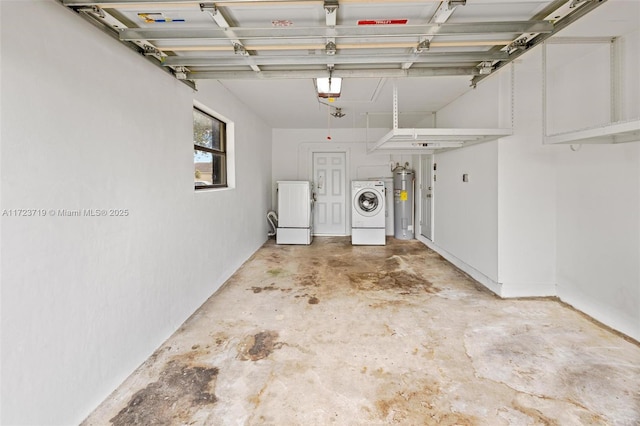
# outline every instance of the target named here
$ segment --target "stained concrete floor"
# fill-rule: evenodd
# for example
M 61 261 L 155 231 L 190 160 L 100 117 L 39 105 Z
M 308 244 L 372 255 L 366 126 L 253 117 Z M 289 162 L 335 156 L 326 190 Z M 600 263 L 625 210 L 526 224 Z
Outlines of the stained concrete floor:
M 640 348 L 556 300 L 501 300 L 485 290 L 418 241 L 401 241 L 390 238 L 386 246 L 351 246 L 349 237 L 316 238 L 311 246 L 279 246 L 270 240 L 82 424 L 89 425 L 376 425 L 640 425 Z

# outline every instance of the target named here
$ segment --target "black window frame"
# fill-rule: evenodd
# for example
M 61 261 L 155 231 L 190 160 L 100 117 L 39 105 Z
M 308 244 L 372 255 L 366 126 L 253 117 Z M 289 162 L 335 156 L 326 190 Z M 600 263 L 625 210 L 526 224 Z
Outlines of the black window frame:
M 219 133 L 218 131 L 219 141 L 214 141 L 213 145 L 219 145 L 219 149 L 203 146 L 196 143 L 195 124 L 195 117 L 194 120 L 194 128 L 193 132 L 194 144 L 194 154 L 198 151 L 211 154 L 212 158 L 212 183 L 208 185 L 197 185 L 197 180 L 195 177 L 195 166 L 194 170 L 194 189 L 198 190 L 216 188 L 227 188 L 228 186 L 227 142 L 227 123 L 201 108 L 194 106 L 192 110 L 210 119 L 213 127 L 216 123 L 219 127 Z M 217 183 L 213 176 L 215 160 L 216 157 L 221 159 L 222 169 L 221 181 Z

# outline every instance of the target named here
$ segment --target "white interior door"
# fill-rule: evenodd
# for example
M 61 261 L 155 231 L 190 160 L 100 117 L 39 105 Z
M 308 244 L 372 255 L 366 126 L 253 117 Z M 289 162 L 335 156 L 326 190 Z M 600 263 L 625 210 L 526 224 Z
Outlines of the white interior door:
M 432 206 L 433 194 L 432 185 L 433 163 L 431 155 L 422 155 L 421 158 L 421 181 L 420 185 L 421 191 L 421 224 L 420 231 L 421 235 L 430 240 L 432 240 Z
M 347 209 L 346 152 L 313 152 L 313 166 L 314 186 L 316 194 L 316 200 L 314 208 L 314 235 L 346 235 L 347 221 L 346 213 Z

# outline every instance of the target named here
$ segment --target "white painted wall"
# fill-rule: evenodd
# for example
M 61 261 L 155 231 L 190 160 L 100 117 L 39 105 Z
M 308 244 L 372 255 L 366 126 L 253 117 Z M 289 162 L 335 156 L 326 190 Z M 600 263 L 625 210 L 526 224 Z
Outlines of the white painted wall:
M 471 155 L 476 146 L 435 155 L 438 165 L 435 201 L 435 239 L 432 245 L 473 275 L 479 271 L 491 278 L 492 259 L 477 263 L 477 252 L 466 248 L 478 238 L 484 238 L 480 246 L 492 251 L 496 244 L 495 237 L 481 235 L 486 224 L 470 225 L 460 210 L 471 207 L 464 200 L 472 200 L 480 211 L 489 211 L 497 199 L 497 283 L 480 281 L 504 297 L 555 295 L 598 320 L 636 339 L 640 339 L 640 174 L 640 148 L 637 142 L 618 145 L 584 145 L 575 153 L 567 146 L 543 146 L 542 97 L 542 48 L 536 48 L 496 75 L 480 83 L 477 89 L 466 94 L 438 112 L 438 127 L 487 127 L 509 123 L 511 75 L 514 69 L 514 135 L 500 140 L 494 154 L 490 154 L 491 144 L 482 147 L 484 154 Z M 584 63 L 603 52 L 592 53 L 579 49 L 568 54 L 554 54 L 554 60 L 566 60 L 551 65 L 552 87 L 561 88 L 569 75 L 582 84 L 569 84 L 572 90 L 554 94 L 552 127 L 559 130 L 571 130 L 569 126 L 597 125 L 609 115 L 610 96 L 607 66 L 584 67 Z M 640 103 L 640 39 L 636 30 L 618 40 L 623 59 L 620 68 L 622 120 L 638 119 Z M 475 193 L 467 195 L 462 184 L 445 186 L 447 169 L 459 169 L 454 175 L 471 166 L 478 167 L 481 175 L 489 176 L 497 166 L 497 187 L 488 187 L 484 200 Z M 496 97 L 500 103 L 491 115 L 481 105 L 494 105 Z
M 636 28 L 636 30 L 628 33 L 623 37 L 617 40 L 617 52 L 621 62 L 619 67 L 618 74 L 620 81 L 617 94 L 619 98 L 619 109 L 616 119 L 623 121 L 634 119 L 640 117 L 640 84 L 640 75 L 637 70 L 640 69 L 640 38 L 640 28 Z M 636 16 L 640 15 L 640 5 L 636 3 Z
M 554 168 L 550 148 L 543 145 L 542 132 L 542 78 L 540 49 L 536 49 L 523 57 L 502 73 L 512 81 L 514 93 L 513 125 L 514 135 L 500 140 L 499 145 L 499 280 L 502 285 L 501 296 L 506 297 L 531 296 L 551 296 L 556 294 L 555 283 L 555 198 Z M 511 104 L 510 100 L 504 99 L 505 104 Z
M 560 147 L 555 152 L 557 188 L 557 272 L 558 294 L 561 299 L 606 324 L 640 341 L 640 141 L 617 145 L 584 145 L 575 153 L 566 146 Z
M 459 188 L 453 188 L 458 194 L 447 194 L 440 181 L 436 182 L 435 207 L 435 243 L 464 265 L 480 272 L 491 280 L 478 279 L 503 297 L 555 295 L 554 213 L 555 191 L 550 149 L 542 146 L 541 121 L 542 109 L 540 56 L 529 54 L 479 84 L 476 89 L 467 93 L 437 113 L 439 127 L 490 127 L 513 128 L 514 135 L 499 140 L 489 147 L 479 148 L 475 146 L 436 155 L 439 180 L 441 161 L 445 156 L 450 164 L 474 165 L 486 185 L 467 187 L 474 195 L 465 197 Z M 461 211 L 474 211 L 481 220 L 471 221 L 469 217 L 461 218 Z M 484 156 L 474 152 L 484 148 Z M 452 199 L 458 199 L 456 203 L 448 203 Z
M 326 139 L 329 134 L 328 129 L 273 129 L 273 148 L 272 155 L 273 165 L 272 188 L 275 188 L 277 180 L 312 180 L 312 152 L 316 151 L 335 152 L 347 152 L 348 163 L 347 176 L 347 188 L 350 188 L 350 180 L 363 180 L 376 177 L 393 177 L 390 164 L 409 162 L 411 168 L 417 168 L 418 164 L 411 155 L 403 155 L 391 154 L 377 151 L 367 154 L 367 146 L 372 147 L 378 139 L 387 133 L 389 129 L 356 129 L 334 129 L 330 131 L 331 140 Z M 351 226 L 350 222 L 351 210 L 344 213 L 348 219 L 347 228 L 349 233 Z M 271 205 L 276 206 L 275 189 Z M 345 206 L 350 210 L 350 205 Z
M 434 196 L 435 202 L 435 225 L 433 242 L 439 247 L 495 282 L 498 282 L 498 245 L 498 204 L 497 141 L 435 155 L 437 166 Z M 469 182 L 463 182 L 463 174 L 468 174 Z
M 428 244 L 439 251 L 449 260 L 469 273 L 475 278 L 496 292 L 501 292 L 498 280 L 498 142 L 492 142 L 434 154 L 434 161 L 437 165 L 434 186 L 434 223 L 433 244 Z M 437 127 L 446 128 L 481 128 L 510 127 L 510 122 L 504 123 L 510 118 L 508 105 L 505 113 L 503 101 L 510 99 L 509 86 L 503 88 L 504 83 L 497 77 L 487 80 L 437 112 Z M 461 176 L 465 173 L 469 175 L 469 182 L 464 183 Z
M 557 278 L 558 294 L 563 300 L 608 325 L 640 341 L 640 141 L 616 145 L 590 145 L 574 146 L 575 152 L 567 146 L 553 147 L 557 193 Z M 635 30 L 619 38 L 617 43 L 620 54 L 620 107 L 618 120 L 640 119 L 640 30 Z M 572 61 L 557 57 L 553 68 L 564 74 L 580 69 L 586 82 L 594 82 L 593 91 L 591 83 L 582 87 L 585 95 L 568 99 L 566 111 L 577 111 L 587 117 L 603 110 L 609 112 L 610 92 L 600 88 L 608 75 L 597 67 L 582 68 L 579 59 Z M 601 46 L 591 46 L 594 51 L 602 50 Z M 638 3 L 626 5 L 635 7 L 637 13 Z M 580 101 L 586 97 L 590 98 L 588 103 Z M 587 57 L 594 55 L 587 52 Z
M 24 209 L 129 209 L 127 217 L 2 217 L 1 263 L 2 367 L 2 424 L 77 424 L 144 360 L 266 240 L 267 226 L 264 216 L 271 203 L 271 129 L 215 82 L 202 84 L 196 93 L 52 1 L 1 1 L 2 80 L 1 85 L 1 210 Z M 192 155 L 192 105 L 196 99 L 235 123 L 235 189 L 194 193 Z M 37 25 L 38 31 L 24 30 L 28 22 Z
M 611 121 L 611 114 L 610 101 L 600 102 L 609 98 L 611 86 L 610 77 L 610 43 L 584 44 L 548 44 L 547 52 L 547 134 L 555 134 L 607 124 Z M 536 55 L 541 54 L 541 49 L 536 49 Z

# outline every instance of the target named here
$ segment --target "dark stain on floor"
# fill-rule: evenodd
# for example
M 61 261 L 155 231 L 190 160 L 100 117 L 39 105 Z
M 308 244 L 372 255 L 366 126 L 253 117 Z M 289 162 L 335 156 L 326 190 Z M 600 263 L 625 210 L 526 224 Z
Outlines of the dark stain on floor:
M 312 295 L 305 293 L 303 294 L 296 295 L 293 297 L 298 298 L 308 298 L 308 304 L 317 304 L 321 301 L 320 300 L 316 295 Z
M 272 283 L 272 284 L 262 287 L 255 286 L 250 289 L 251 291 L 252 289 L 253 293 L 259 293 L 263 291 L 272 291 L 280 289 L 277 287 Z
M 352 266 L 354 262 L 351 262 L 342 258 L 330 258 L 328 261 L 328 266 L 331 268 L 347 268 Z
M 389 271 L 354 272 L 347 274 L 351 284 L 358 290 L 369 291 L 385 291 L 394 290 L 398 291 L 402 294 L 409 294 L 419 292 L 435 293 L 437 291 L 429 281 L 417 275 L 401 270 L 399 271 Z
M 380 399 L 376 401 L 375 406 L 381 418 L 385 420 L 385 423 L 404 424 L 428 424 L 448 426 L 472 426 L 480 424 L 479 419 L 473 416 L 444 410 L 439 401 L 440 397 L 440 390 L 436 382 L 435 383 L 425 384 L 419 389 L 398 391 L 388 398 Z
M 385 260 L 384 266 L 385 270 L 395 270 L 400 268 L 401 266 L 399 258 L 396 256 L 391 256 Z
M 248 336 L 238 345 L 238 356 L 240 360 L 248 360 L 255 361 L 266 358 L 275 350 L 281 348 L 283 344 L 282 342 L 277 342 L 278 333 L 274 331 L 263 331 L 253 335 Z
M 320 286 L 319 279 L 319 274 L 318 272 L 314 270 L 303 275 L 298 279 L 298 283 L 302 286 L 308 287 L 309 286 L 318 287 Z
M 160 374 L 159 379 L 134 394 L 129 401 L 126 407 L 109 421 L 115 426 L 144 425 L 167 425 L 182 424 L 186 422 L 201 408 L 210 406 L 217 401 L 214 391 L 216 379 L 219 372 L 217 367 L 189 366 L 177 360 L 173 360 L 168 363 Z
M 516 401 L 512 401 L 512 407 L 516 410 L 524 414 L 535 422 L 534 424 L 538 424 L 548 426 L 560 426 L 559 422 L 544 415 L 540 410 L 533 408 L 524 406 Z

